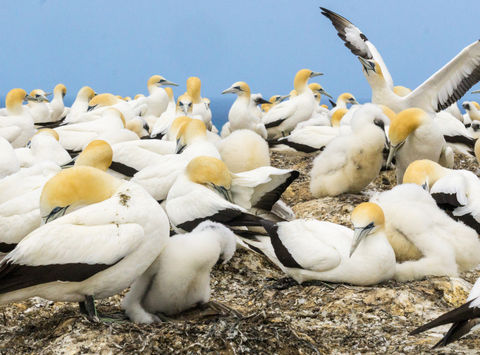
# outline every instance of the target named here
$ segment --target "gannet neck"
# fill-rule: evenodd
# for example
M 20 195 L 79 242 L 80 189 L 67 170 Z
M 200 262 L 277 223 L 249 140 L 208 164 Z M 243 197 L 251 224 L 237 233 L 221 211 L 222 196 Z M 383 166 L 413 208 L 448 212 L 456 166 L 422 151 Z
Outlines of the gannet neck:
M 448 174 L 449 169 L 443 167 L 437 163 L 427 159 L 422 160 L 417 160 L 411 163 L 406 170 L 403 179 L 403 183 L 413 183 L 425 187 L 431 188 L 435 182 L 444 176 Z
M 173 103 L 175 102 L 172 88 L 168 87 L 165 87 L 164 89 L 166 92 L 169 98 L 169 102 L 173 102 Z M 136 100 L 138 98 L 136 97 L 142 94 L 137 94 L 135 97 Z
M 336 110 L 335 111 L 332 115 L 331 119 L 331 123 L 332 127 L 339 127 L 340 125 L 341 120 L 348 111 L 348 109 L 344 108 L 340 108 Z
M 421 125 L 431 121 L 428 115 L 422 110 L 418 108 L 409 108 L 398 113 L 390 123 L 389 134 L 390 141 L 392 145 L 396 146 L 402 142 L 413 132 Z
M 176 118 L 175 119 L 170 126 L 169 131 L 169 135 L 172 139 L 176 139 L 176 138 L 181 127 L 192 120 L 193 119 L 187 116 L 180 116 Z
M 88 166 L 93 167 L 100 170 L 106 171 L 110 166 L 112 162 L 113 156 L 113 151 L 109 143 L 103 140 L 95 140 L 90 142 L 78 156 L 75 162 L 75 167 L 84 166 Z
M 308 79 L 309 79 L 312 72 L 310 70 L 306 69 L 300 69 L 295 76 L 294 81 L 294 88 L 299 96 L 301 94 L 307 89 L 307 85 Z
M 19 115 L 23 113 L 23 109 L 22 104 L 27 94 L 25 90 L 17 88 L 15 89 L 10 90 L 6 97 L 6 103 L 7 113 L 10 115 Z
M 407 96 L 408 94 L 412 92 L 412 90 L 406 87 L 402 86 L 396 86 L 393 88 L 393 92 L 397 95 L 401 97 Z
M 53 177 L 44 185 L 40 199 L 40 208 L 42 215 L 50 213 L 56 207 L 63 207 L 97 203 L 112 197 L 122 182 L 122 181 L 96 168 L 85 166 L 80 166 L 63 170 Z
M 87 102 L 91 100 L 95 96 L 95 92 L 94 91 L 91 87 L 87 86 L 83 86 L 78 92 L 77 95 L 77 99 L 79 99 L 87 101 Z
M 190 97 L 191 97 L 193 104 L 197 104 L 201 102 L 201 94 L 200 96 L 201 88 L 201 82 L 199 78 L 197 77 L 189 77 L 187 80 L 187 92 Z
M 226 165 L 219 159 L 207 156 L 199 156 L 190 161 L 186 168 L 186 174 L 190 181 L 200 184 L 207 185 L 212 185 L 229 189 L 232 181 L 232 177 Z
M 66 86 L 60 83 L 56 85 L 53 92 L 54 94 L 54 99 L 63 99 L 65 96 L 67 92 Z

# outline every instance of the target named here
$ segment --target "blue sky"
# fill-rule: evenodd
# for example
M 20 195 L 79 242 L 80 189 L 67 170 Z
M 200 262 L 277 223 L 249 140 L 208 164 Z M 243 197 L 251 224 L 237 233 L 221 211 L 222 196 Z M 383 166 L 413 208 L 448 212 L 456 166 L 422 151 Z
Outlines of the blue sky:
M 326 73 L 318 81 L 334 96 L 348 90 L 360 98 L 370 98 L 370 90 L 363 76 L 359 62 L 343 45 L 329 21 L 320 14 L 319 6 L 323 6 L 341 14 L 356 24 L 379 49 L 396 83 L 414 88 L 457 54 L 461 49 L 479 38 L 478 27 L 480 4 L 479 0 L 445 1 L 403 1 L 399 2 L 375 0 L 364 1 L 264 0 L 227 1 L 223 0 L 201 1 L 186 0 L 138 1 L 95 1 L 26 0 L 22 1 L 1 1 L 0 8 L 2 14 L 0 62 L 1 66 L 0 101 L 3 106 L 5 93 L 13 87 L 22 87 L 29 91 L 35 88 L 42 88 L 49 92 L 59 81 L 67 86 L 69 100 L 73 99 L 78 89 L 87 84 L 97 91 L 131 96 L 146 91 L 146 81 L 151 74 L 159 74 L 182 85 L 174 91 L 177 96 L 184 91 L 186 78 L 194 75 L 202 78 L 202 95 L 214 99 L 235 81 L 243 80 L 250 84 L 253 92 L 262 92 L 265 97 L 290 92 L 296 71 L 304 67 Z

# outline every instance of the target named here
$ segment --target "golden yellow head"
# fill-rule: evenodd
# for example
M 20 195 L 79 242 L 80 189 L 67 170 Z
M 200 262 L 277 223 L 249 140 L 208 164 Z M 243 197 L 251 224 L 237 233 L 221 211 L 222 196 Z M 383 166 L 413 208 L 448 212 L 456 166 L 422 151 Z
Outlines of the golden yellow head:
M 145 97 L 145 95 L 141 94 L 137 94 L 136 96 L 135 94 L 134 100 L 136 100 L 140 98 Z
M 21 108 L 23 101 L 24 101 L 27 94 L 25 90 L 18 88 L 16 88 L 9 91 L 6 97 L 6 104 L 7 110 L 15 110 L 19 108 Z
M 351 221 L 355 229 L 356 228 L 363 228 L 367 226 L 372 223 L 374 227 L 381 226 L 385 223 L 385 219 L 383 211 L 380 206 L 375 203 L 369 202 L 365 202 L 356 206 L 351 215 Z
M 53 91 L 55 96 L 61 96 L 62 98 L 66 96 L 67 91 L 66 86 L 60 83 L 55 86 L 54 91 Z
M 387 106 L 381 104 L 379 105 L 385 115 L 389 118 L 390 122 L 396 117 L 396 113 Z
M 120 101 L 117 97 L 112 94 L 108 93 L 105 93 L 94 96 L 89 102 L 88 105 L 92 107 L 98 106 L 101 107 L 111 106 L 116 104 Z
M 294 80 L 294 88 L 297 92 L 299 94 L 303 93 L 307 86 L 307 83 L 310 78 L 315 76 L 322 75 L 322 73 L 314 72 L 308 69 L 300 69 L 296 74 Z
M 406 87 L 402 86 L 395 86 L 393 89 L 394 93 L 398 95 L 399 96 L 403 97 L 408 95 L 408 94 L 412 92 L 412 90 Z
M 246 82 L 240 81 L 233 83 L 230 88 L 222 92 L 223 93 L 235 93 L 238 95 L 245 95 L 246 97 L 250 97 L 251 91 L 249 86 Z
M 191 121 L 186 121 L 179 129 L 177 133 L 177 138 L 183 145 L 187 145 L 194 141 L 197 137 L 206 137 L 207 128 L 205 124 L 202 120 L 194 119 L 189 120 Z
M 112 115 L 113 117 L 117 117 L 122 121 L 124 129 L 126 126 L 126 121 L 124 116 L 122 112 L 118 109 L 114 107 L 110 107 L 104 111 L 104 115 Z
M 230 188 L 232 179 L 231 174 L 223 161 L 209 156 L 200 156 L 191 160 L 187 166 L 186 173 L 189 179 L 193 182 L 207 185 L 211 184 L 229 189 Z
M 148 125 L 146 126 L 144 121 L 140 118 L 139 117 L 135 117 L 127 122 L 125 128 L 135 133 L 140 139 L 145 134 L 144 129 L 148 132 Z
M 94 140 L 88 144 L 78 156 L 75 162 L 75 166 L 88 166 L 96 168 L 105 171 L 109 168 L 112 162 L 113 156 L 113 151 L 109 143 L 103 140 Z
M 36 135 L 43 134 L 52 136 L 52 137 L 58 141 L 59 141 L 59 136 L 57 132 L 55 130 L 47 128 L 45 128 L 37 131 L 34 135 L 34 136 Z
M 427 159 L 423 160 L 417 160 L 411 163 L 406 170 L 403 179 L 403 183 L 413 183 L 425 187 L 430 187 L 440 178 L 448 171 L 437 163 Z
M 160 83 L 160 82 L 165 79 L 162 76 L 158 75 L 154 75 L 150 77 L 147 82 L 147 88 L 150 89 Z
M 166 92 L 168 96 L 170 101 L 173 101 L 174 100 L 173 91 L 171 87 L 165 87 L 164 89 Z M 138 94 L 137 96 L 134 98 L 137 98 Z
M 49 180 L 43 187 L 40 199 L 40 208 L 41 216 L 45 218 L 57 207 L 64 208 L 69 206 L 72 208 L 82 205 L 86 205 L 100 202 L 112 197 L 118 187 L 121 183 L 121 181 L 106 173 L 96 168 L 85 166 L 80 166 L 63 170 Z
M 311 83 L 307 86 L 313 91 L 311 92 L 319 92 L 319 90 L 323 89 L 321 85 L 317 83 Z
M 88 86 L 85 86 L 81 88 L 78 93 L 77 96 L 85 97 L 89 101 L 96 96 L 95 92 L 92 88 Z
M 375 61 L 375 71 L 379 76 L 383 77 L 383 73 L 381 67 L 378 62 Z
M 348 111 L 349 110 L 344 108 L 340 108 L 336 110 L 335 110 L 331 117 L 331 123 L 332 127 L 339 127 L 340 125 L 341 120 Z
M 400 112 L 391 120 L 388 134 L 390 139 L 391 145 L 396 146 L 406 140 L 409 135 L 413 132 L 423 123 L 428 119 L 428 115 L 421 109 L 417 108 L 410 108 Z
M 187 80 L 187 91 L 188 95 L 192 98 L 192 103 L 196 104 L 200 103 L 201 99 L 201 94 L 200 96 L 201 88 L 201 80 L 197 77 L 189 77 Z
M 172 123 L 169 129 L 170 135 L 172 138 L 176 138 L 177 137 L 177 133 L 181 127 L 192 120 L 193 119 L 187 116 L 180 116 L 176 118 L 175 119 Z
M 347 93 L 343 93 L 338 97 L 337 101 L 340 101 L 346 103 L 346 104 L 349 103 L 353 104 L 358 103 L 356 100 L 356 99 L 353 94 L 346 92 Z

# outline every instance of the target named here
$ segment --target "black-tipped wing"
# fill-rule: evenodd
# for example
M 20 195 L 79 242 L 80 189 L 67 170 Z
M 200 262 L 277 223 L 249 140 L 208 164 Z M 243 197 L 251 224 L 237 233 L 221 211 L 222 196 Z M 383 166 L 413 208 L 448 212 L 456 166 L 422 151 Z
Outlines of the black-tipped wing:
M 138 170 L 122 163 L 113 161 L 112 162 L 109 168 L 112 170 L 129 177 L 133 177 L 138 171 Z
M 263 226 L 269 235 L 272 246 L 276 256 L 280 263 L 286 267 L 293 268 L 303 268 L 295 259 L 290 252 L 285 246 L 282 242 L 278 234 L 278 225 L 269 221 L 264 221 Z
M 292 171 L 283 177 L 283 181 L 277 185 L 272 185 L 271 189 L 266 188 L 264 192 L 258 199 L 252 207 L 262 209 L 269 211 L 271 210 L 273 205 L 278 201 L 283 193 L 294 180 L 297 179 L 300 173 L 296 170 L 292 170 Z
M 435 348 L 445 346 L 459 339 L 464 335 L 468 333 L 472 328 L 480 322 L 480 319 L 469 319 L 471 320 L 458 322 L 454 323 L 448 331 L 440 341 L 432 347 Z
M 346 47 L 349 48 L 354 55 L 359 56 L 365 59 L 373 59 L 379 64 L 382 70 L 382 73 L 388 85 L 393 89 L 393 80 L 380 54 L 376 48 L 361 31 L 361 30 L 344 17 L 332 11 L 322 7 L 320 7 L 322 14 L 330 20 L 337 31 L 338 36 L 343 40 Z
M 476 41 L 464 49 L 448 63 L 408 95 L 405 97 L 410 107 L 429 107 L 434 113 L 445 109 L 458 100 L 472 87 L 480 80 L 480 41 Z

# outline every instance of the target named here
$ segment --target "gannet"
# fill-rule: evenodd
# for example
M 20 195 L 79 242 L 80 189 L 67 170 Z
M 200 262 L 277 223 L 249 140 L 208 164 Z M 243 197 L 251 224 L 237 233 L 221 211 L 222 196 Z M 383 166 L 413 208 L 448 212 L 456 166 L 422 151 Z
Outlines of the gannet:
M 28 109 L 23 107 L 22 104 L 24 100 L 35 100 L 29 95 L 27 95 L 26 91 L 22 89 L 17 88 L 9 91 L 6 97 L 6 102 L 7 116 L 0 117 L 0 134 L 10 142 L 13 148 L 17 148 L 24 147 L 35 132 L 33 119 Z M 10 133 L 4 135 L 3 132 Z
M 235 83 L 229 88 L 223 91 L 222 94 L 232 93 L 237 94 L 237 98 L 230 108 L 228 115 L 229 127 L 230 132 L 240 129 L 249 129 L 257 133 L 263 138 L 267 138 L 267 132 L 265 126 L 256 112 L 256 108 L 251 105 L 251 95 L 250 88 L 247 83 L 239 81 Z
M 211 120 L 212 114 L 210 108 L 206 105 L 201 96 L 201 80 L 197 77 L 189 77 L 187 80 L 187 94 L 191 97 L 192 103 L 192 115 L 199 115 L 202 119 L 207 127 L 208 130 L 211 130 L 212 124 Z
M 63 148 L 59 142 L 59 137 L 57 132 L 52 129 L 46 128 L 37 131 L 28 143 L 26 148 L 18 148 L 14 150 L 21 167 L 29 167 L 39 162 L 46 161 L 50 161 L 60 166 L 69 162 L 71 158 L 67 151 Z
M 418 160 L 411 163 L 406 170 L 403 180 L 404 183 L 415 183 L 427 189 L 437 203 L 438 206 L 454 219 L 462 222 L 474 229 L 480 234 L 480 182 L 475 174 L 467 170 L 445 168 L 430 160 Z
M 371 182 L 379 174 L 383 160 L 382 151 L 386 142 L 384 127 L 390 122 L 381 109 L 374 105 L 364 105 L 356 114 L 352 121 L 352 130 L 351 134 L 340 135 L 328 143 L 324 151 L 314 160 L 311 172 L 310 191 L 314 197 L 335 196 L 347 192 L 359 192 Z
M 432 347 L 435 348 L 446 346 L 472 331 L 477 329 L 480 322 L 480 312 L 479 308 L 480 294 L 480 279 L 477 279 L 471 290 L 465 303 L 459 307 L 452 310 L 421 326 L 410 332 L 410 335 L 414 335 L 435 327 L 446 324 L 453 323 L 450 328 L 440 341 Z
M 418 108 L 410 108 L 401 112 L 394 118 L 390 124 L 388 135 L 390 142 L 390 149 L 387 161 L 387 167 L 395 156 L 396 158 L 396 171 L 397 183 L 401 183 L 405 171 L 409 164 L 414 161 L 420 159 L 429 159 L 438 162 L 440 161 L 442 154 L 445 150 L 445 141 L 441 132 L 434 120 L 424 111 Z
M 298 95 L 289 99 L 289 100 L 276 105 L 269 110 L 263 117 L 263 122 L 267 129 L 269 138 L 276 138 L 287 135 L 294 129 L 299 122 L 309 119 L 312 114 L 316 104 L 315 99 L 311 90 L 307 84 L 309 79 L 316 76 L 322 75 L 322 73 L 314 72 L 308 69 L 302 69 L 297 72 L 294 81 L 294 88 Z
M 210 281 L 210 273 L 214 265 L 219 261 L 226 263 L 234 255 L 236 244 L 236 239 L 233 233 L 227 228 L 220 224 L 209 221 L 204 221 L 188 234 L 178 234 L 171 237 L 163 251 L 145 273 L 134 282 L 122 303 L 122 306 L 131 320 L 137 323 L 151 323 L 157 320 L 156 312 L 160 312 L 166 315 L 172 315 L 208 302 L 211 294 Z
M 269 233 L 270 237 L 258 237 L 258 241 L 245 240 L 247 244 L 254 246 L 262 252 L 285 273 L 299 283 L 312 280 L 347 283 L 358 285 L 372 285 L 392 278 L 395 270 L 395 255 L 385 235 L 384 228 L 385 219 L 381 208 L 377 204 L 367 202 L 359 205 L 352 211 L 351 220 L 355 230 L 337 224 L 310 219 L 300 219 L 289 222 L 281 222 L 276 224 L 264 222 Z
M 273 107 L 277 104 L 278 104 L 289 98 L 289 95 L 274 95 L 270 97 L 269 102 L 270 103 L 265 103 L 261 105 L 261 110 L 266 113 L 267 112 Z
M 75 100 L 70 108 L 69 113 L 64 121 L 65 123 L 72 122 L 76 122 L 77 116 L 86 113 L 88 109 L 88 105 L 90 101 L 96 94 L 92 88 L 88 86 L 83 86 L 78 92 Z
M 49 105 L 49 110 L 50 114 L 48 122 L 56 122 L 64 118 L 64 114 L 65 108 L 63 100 L 67 92 L 65 85 L 61 84 L 57 84 L 53 91 L 54 96 L 52 100 Z
M 165 111 L 168 105 L 169 99 L 167 94 L 161 86 L 178 86 L 178 84 L 172 82 L 167 80 L 163 77 L 159 75 L 152 75 L 147 82 L 147 86 L 150 96 L 138 99 L 140 102 L 144 102 L 148 104 L 148 108 L 145 114 L 146 118 L 151 115 L 158 117 Z
M 165 246 L 169 237 L 168 219 L 160 206 L 139 186 L 130 182 L 123 182 L 98 169 L 90 167 L 78 167 L 69 179 L 73 185 L 71 190 L 61 192 L 67 194 L 81 190 L 87 190 L 90 195 L 102 195 L 103 201 L 84 207 L 44 225 L 32 232 L 17 245 L 0 263 L 0 303 L 4 304 L 38 296 L 55 301 L 80 302 L 80 310 L 93 319 L 97 316 L 93 298 L 103 298 L 111 296 L 126 288 L 149 267 Z M 63 171 L 64 175 L 72 172 L 72 169 Z
M 385 215 L 385 233 L 395 252 L 397 263 L 395 273 L 395 278 L 400 281 L 414 280 L 421 279 L 428 275 L 439 276 L 458 276 L 458 272 L 466 271 L 476 266 L 480 261 L 480 242 L 475 231 L 462 223 L 454 221 L 445 212 L 438 208 L 434 200 L 427 191 L 414 184 L 404 184 L 395 186 L 392 190 L 383 192 L 370 199 L 381 207 Z
M 303 121 L 297 124 L 294 130 L 305 127 L 310 126 L 330 126 L 329 110 L 326 108 L 320 105 L 321 95 L 325 95 L 331 97 L 323 88 L 320 84 L 316 83 L 310 83 L 309 86 L 313 93 L 317 104 L 315 107 L 311 117 L 305 121 Z
M 476 139 L 480 138 L 480 106 L 477 102 L 473 101 L 466 101 L 462 103 L 462 107 L 466 110 L 466 115 L 468 116 L 469 120 L 470 121 L 468 127 L 466 124 L 466 126 L 473 137 Z
M 233 131 L 228 137 L 221 140 L 217 145 L 220 154 L 222 159 L 230 171 L 234 173 L 251 170 L 263 166 L 270 166 L 270 157 L 268 145 L 264 139 L 256 133 L 250 130 L 244 129 Z
M 397 112 L 414 107 L 420 108 L 430 114 L 446 109 L 457 101 L 474 85 L 480 80 L 480 41 L 476 41 L 463 49 L 460 53 L 442 68 L 409 94 L 403 97 L 396 94 L 393 90 L 393 80 L 379 52 L 375 47 L 360 30 L 345 18 L 321 6 L 322 14 L 329 18 L 336 29 L 340 37 L 353 54 L 357 56 L 362 64 L 364 74 L 372 89 L 372 103 L 383 104 Z
M 47 97 L 47 93 L 41 89 L 34 89 L 29 94 L 33 99 L 28 101 L 27 106 L 29 112 L 33 119 L 35 123 L 49 121 L 50 113 L 48 105 L 49 101 Z
M 177 116 L 177 105 L 174 98 L 172 89 L 170 87 L 166 87 L 165 90 L 168 96 L 169 100 L 168 104 L 166 109 L 155 122 L 152 127 L 151 138 L 156 139 L 161 139 L 167 132 L 169 127 L 173 121 Z M 181 114 L 183 116 L 183 110 Z
M 1 157 L 0 164 L 0 182 L 2 178 L 3 178 L 16 172 L 20 169 L 20 165 L 14 150 L 9 142 L 4 138 L 0 135 L 0 153 Z
M 474 156 L 474 150 L 475 140 L 473 137 L 465 127 L 464 124 L 457 119 L 451 114 L 445 110 L 435 114 L 434 119 L 442 134 L 446 142 L 447 146 L 451 147 L 454 152 Z

